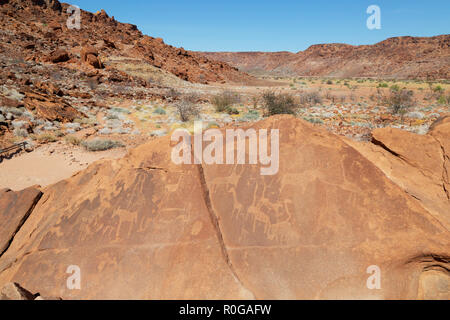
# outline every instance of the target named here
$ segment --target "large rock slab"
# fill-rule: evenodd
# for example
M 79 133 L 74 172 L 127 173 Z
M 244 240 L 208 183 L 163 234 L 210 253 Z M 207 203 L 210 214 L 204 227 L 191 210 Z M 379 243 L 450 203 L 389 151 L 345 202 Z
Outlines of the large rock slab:
M 419 135 L 398 129 L 390 128 L 377 129 L 372 132 L 372 143 L 347 142 L 353 146 L 380 169 L 394 182 L 406 192 L 417 200 L 448 229 L 450 228 L 450 186 L 448 176 L 450 169 L 449 153 L 450 147 L 450 123 L 442 119 L 434 125 L 432 130 L 426 135 Z
M 19 192 L 14 192 L 8 189 L 4 189 L 0 190 L 0 256 L 7 250 L 15 235 L 20 229 L 29 216 L 42 195 L 41 191 L 34 187 L 32 187 Z
M 83 118 L 86 116 L 77 110 L 73 107 L 68 104 L 65 100 L 59 97 L 30 91 L 31 92 L 26 92 L 26 98 L 24 99 L 25 107 L 32 112 L 36 112 L 38 116 L 44 119 L 51 121 L 58 121 L 64 123 L 71 122 L 77 118 Z
M 449 299 L 450 234 L 442 219 L 444 212 L 430 213 L 421 202 L 409 194 L 374 163 L 344 139 L 305 122 L 288 116 L 277 116 L 251 126 L 256 129 L 280 129 L 280 171 L 274 176 L 261 176 L 259 165 L 176 165 L 172 163 L 170 137 L 155 140 L 133 150 L 121 160 L 99 162 L 69 179 L 46 188 L 43 197 L 16 236 L 11 246 L 0 259 L 0 285 L 14 281 L 35 292 L 70 299 L 344 299 Z M 367 282 L 374 268 L 380 271 L 380 289 L 369 289 Z M 66 281 L 79 269 L 80 288 L 70 289 Z

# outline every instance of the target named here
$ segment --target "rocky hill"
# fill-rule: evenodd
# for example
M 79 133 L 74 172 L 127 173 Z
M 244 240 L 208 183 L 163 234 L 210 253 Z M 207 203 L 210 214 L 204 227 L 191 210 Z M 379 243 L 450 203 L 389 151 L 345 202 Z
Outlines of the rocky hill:
M 391 128 L 375 130 L 372 142 L 357 143 L 290 116 L 276 116 L 248 127 L 280 130 L 280 170 L 276 176 L 261 176 L 259 165 L 175 165 L 171 160 L 170 137 L 158 139 L 139 147 L 120 160 L 99 162 L 70 178 L 44 189 L 32 188 L 19 192 L 0 190 L 0 238 L 0 287 L 15 281 L 31 292 L 66 299 L 390 299 L 449 299 L 450 235 L 450 187 L 448 173 L 450 169 L 450 118 L 445 118 L 435 124 L 429 134 L 422 136 Z M 67 286 L 69 265 L 79 267 L 81 277 L 80 290 L 70 290 Z M 381 288 L 372 291 L 366 282 L 374 265 L 381 271 Z
M 68 5 L 55 0 L 1 0 L 0 5 L 0 34 L 1 40 L 0 53 L 16 60 L 24 59 L 27 61 L 56 63 L 61 65 L 80 62 L 91 66 L 98 70 L 104 67 L 102 62 L 109 56 L 117 56 L 142 59 L 152 65 L 167 71 L 186 81 L 202 83 L 231 81 L 240 82 L 251 80 L 249 76 L 240 72 L 225 63 L 215 62 L 191 52 L 165 44 L 162 39 L 144 35 L 133 25 L 116 21 L 113 17 L 109 17 L 105 11 L 92 13 L 81 10 L 81 29 L 68 29 L 67 22 L 70 15 L 67 11 Z
M 352 77 L 366 77 L 412 79 L 450 79 L 450 34 L 433 37 L 401 37 L 391 38 L 373 45 L 354 46 L 345 44 L 328 44 L 314 45 L 306 50 L 297 53 L 285 52 L 205 52 L 201 53 L 206 57 L 231 64 L 243 71 L 258 74 L 301 76 Z

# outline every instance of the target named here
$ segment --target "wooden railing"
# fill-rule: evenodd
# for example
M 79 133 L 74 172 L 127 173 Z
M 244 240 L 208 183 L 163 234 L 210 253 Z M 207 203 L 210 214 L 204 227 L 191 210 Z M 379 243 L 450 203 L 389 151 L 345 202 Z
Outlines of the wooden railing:
M 5 148 L 4 149 L 0 149 L 0 156 L 5 153 L 8 152 L 18 149 L 25 149 L 27 142 L 21 142 Z

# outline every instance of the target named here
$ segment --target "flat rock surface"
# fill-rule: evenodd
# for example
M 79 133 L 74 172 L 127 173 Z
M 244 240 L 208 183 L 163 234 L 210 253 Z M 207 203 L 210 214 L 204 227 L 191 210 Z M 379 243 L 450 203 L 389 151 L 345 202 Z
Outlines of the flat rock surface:
M 158 139 L 132 150 L 122 159 L 95 163 L 73 177 L 43 189 L 44 195 L 14 239 L 11 246 L 0 259 L 0 286 L 13 280 L 33 292 L 69 299 L 345 299 L 449 299 L 449 277 L 450 236 L 445 219 L 445 203 L 430 210 L 422 202 L 407 192 L 370 159 L 342 138 L 290 116 L 276 116 L 252 125 L 256 129 L 280 129 L 280 168 L 278 174 L 271 176 L 260 176 L 260 165 L 175 165 L 171 160 L 170 137 Z M 377 266 L 381 273 L 381 288 L 375 290 L 367 289 L 368 267 Z M 69 290 L 67 284 L 69 266 L 79 266 L 81 290 Z M 426 142 L 417 152 L 432 152 L 435 148 Z M 430 167 L 430 183 L 438 179 L 437 171 Z
M 19 192 L 14 192 L 8 189 L 0 189 L 0 222 L 1 220 L 0 229 L 0 256 L 7 249 L 15 234 L 23 223 L 26 221 L 33 208 L 40 198 L 42 194 L 39 189 L 32 187 Z

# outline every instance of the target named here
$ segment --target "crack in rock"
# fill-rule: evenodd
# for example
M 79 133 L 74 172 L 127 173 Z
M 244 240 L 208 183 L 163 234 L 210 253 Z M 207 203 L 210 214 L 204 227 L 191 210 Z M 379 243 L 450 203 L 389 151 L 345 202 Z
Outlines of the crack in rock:
M 202 192 L 205 203 L 213 226 L 216 232 L 217 238 L 219 242 L 220 248 L 221 246 L 222 255 L 225 261 L 232 273 L 238 283 L 245 289 L 251 293 L 254 299 L 256 299 L 255 294 L 248 289 L 243 283 L 237 273 L 233 265 L 229 255 L 228 250 L 224 241 L 223 236 L 220 225 L 219 219 L 212 207 L 211 199 L 209 190 L 207 185 L 203 167 L 202 165 L 198 165 L 198 169 L 200 178 Z
M 12 234 L 5 247 L 0 253 L 0 258 L 5 254 L 10 247 L 16 235 L 20 230 L 31 214 L 39 201 L 40 201 L 41 197 L 42 199 L 43 193 L 41 192 L 40 191 L 34 199 L 30 207 L 27 211 L 26 213 L 23 217 L 19 222 L 16 229 L 15 230 Z

